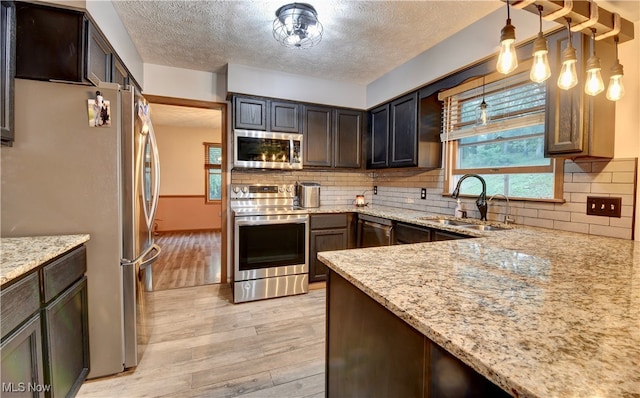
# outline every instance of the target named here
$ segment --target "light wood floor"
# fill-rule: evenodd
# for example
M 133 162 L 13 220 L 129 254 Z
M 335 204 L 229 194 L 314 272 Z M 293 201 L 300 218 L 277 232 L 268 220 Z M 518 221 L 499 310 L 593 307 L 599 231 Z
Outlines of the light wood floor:
M 231 288 L 226 284 L 219 284 L 152 292 L 151 296 L 155 316 L 151 338 L 139 366 L 131 374 L 85 382 L 78 393 L 77 397 L 169 397 L 173 398 L 194 397 L 324 397 L 325 331 L 325 289 L 316 289 L 302 295 L 237 304 L 231 304 Z
M 156 242 L 161 246 L 162 251 L 158 259 L 153 265 L 153 287 L 154 291 L 217 283 L 221 282 L 221 231 L 198 231 L 196 232 L 167 232 L 159 234 L 156 238 Z

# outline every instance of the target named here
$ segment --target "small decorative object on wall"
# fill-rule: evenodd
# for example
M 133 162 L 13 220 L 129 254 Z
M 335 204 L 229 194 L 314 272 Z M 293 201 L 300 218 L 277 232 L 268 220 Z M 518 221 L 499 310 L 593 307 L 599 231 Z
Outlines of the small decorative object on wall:
M 90 127 L 110 127 L 111 123 L 110 116 L 111 113 L 110 108 L 110 101 L 104 99 L 100 92 L 101 91 L 96 91 L 96 99 L 88 99 L 88 121 Z

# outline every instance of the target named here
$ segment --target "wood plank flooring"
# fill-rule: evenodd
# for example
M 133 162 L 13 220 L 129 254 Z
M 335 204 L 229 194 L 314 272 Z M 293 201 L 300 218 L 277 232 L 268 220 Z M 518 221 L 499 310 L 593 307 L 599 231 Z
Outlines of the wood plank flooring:
M 153 265 L 153 287 L 154 291 L 217 283 L 221 282 L 221 231 L 195 231 L 193 232 L 165 232 L 158 235 L 155 241 L 161 246 L 162 251 L 158 259 Z
M 139 367 L 125 375 L 84 382 L 77 397 L 165 397 L 169 398 L 198 397 L 309 397 L 318 398 L 324 396 L 325 341 L 325 288 L 315 289 L 306 294 L 232 305 L 231 290 L 227 283 L 151 292 L 150 296 L 154 312 L 152 334 Z

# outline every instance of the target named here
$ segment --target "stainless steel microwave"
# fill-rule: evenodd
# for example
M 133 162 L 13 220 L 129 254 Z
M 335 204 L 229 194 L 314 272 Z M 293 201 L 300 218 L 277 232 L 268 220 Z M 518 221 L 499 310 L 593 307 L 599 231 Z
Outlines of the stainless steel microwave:
M 270 132 L 247 130 L 234 130 L 234 167 L 276 169 L 302 169 L 303 165 L 302 152 L 303 135 L 301 134 Z

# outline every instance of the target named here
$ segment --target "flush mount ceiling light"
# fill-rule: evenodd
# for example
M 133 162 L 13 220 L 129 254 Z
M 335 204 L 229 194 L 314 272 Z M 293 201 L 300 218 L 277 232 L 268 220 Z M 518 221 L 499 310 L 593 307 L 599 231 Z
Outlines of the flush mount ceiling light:
M 292 3 L 280 7 L 276 12 L 276 18 L 273 23 L 273 35 L 276 40 L 286 47 L 295 48 L 308 48 L 312 47 L 320 42 L 322 37 L 323 28 L 317 17 L 317 13 L 313 6 L 305 3 Z

